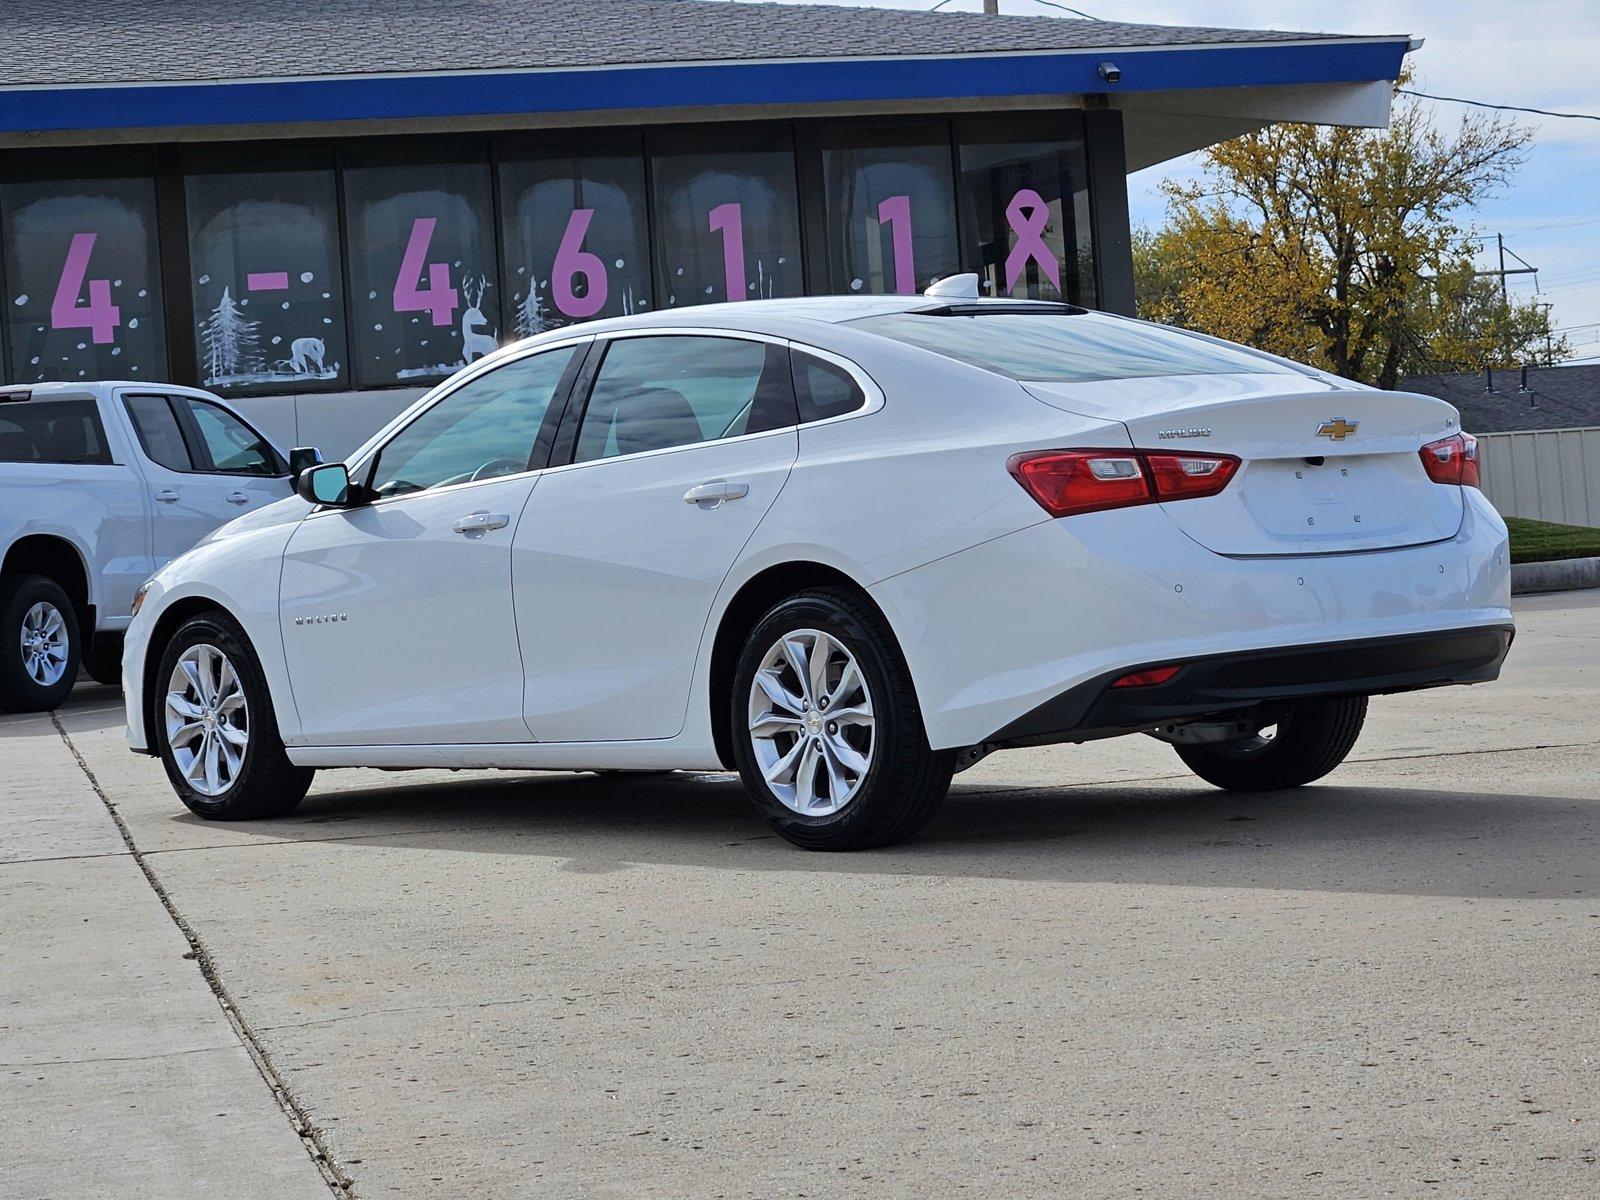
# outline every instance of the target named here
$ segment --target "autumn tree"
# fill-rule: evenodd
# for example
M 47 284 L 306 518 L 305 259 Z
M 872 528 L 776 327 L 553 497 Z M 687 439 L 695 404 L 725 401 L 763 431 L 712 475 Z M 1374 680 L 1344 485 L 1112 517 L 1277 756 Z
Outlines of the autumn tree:
M 1396 94 L 1391 126 L 1385 131 L 1282 123 L 1207 150 L 1203 178 L 1167 182 L 1167 225 L 1135 239 L 1135 263 L 1141 313 L 1324 367 L 1346 377 L 1393 388 L 1403 371 L 1469 369 L 1487 363 L 1516 361 L 1545 352 L 1543 316 L 1529 303 L 1504 302 L 1471 274 L 1472 243 L 1462 215 L 1509 181 L 1531 140 L 1528 131 L 1502 118 L 1468 114 L 1451 130 L 1437 125 L 1429 108 Z

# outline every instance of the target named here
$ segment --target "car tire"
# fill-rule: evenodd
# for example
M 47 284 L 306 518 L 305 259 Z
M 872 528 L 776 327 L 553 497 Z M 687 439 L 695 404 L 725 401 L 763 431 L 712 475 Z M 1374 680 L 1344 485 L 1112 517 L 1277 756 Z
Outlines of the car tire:
M 186 806 L 197 815 L 210 820 L 248 820 L 286 815 L 297 807 L 312 782 L 314 770 L 295 766 L 287 759 L 261 665 L 240 626 L 228 615 L 215 611 L 192 618 L 180 627 L 161 655 L 150 697 L 150 725 L 152 737 L 173 787 Z
M 957 752 L 931 750 L 908 667 L 886 620 L 863 596 L 843 587 L 805 591 L 780 602 L 759 621 L 746 640 L 735 671 L 731 735 L 738 769 L 756 809 L 782 837 L 799 847 L 816 850 L 854 850 L 891 845 L 911 837 L 924 826 L 947 795 Z M 829 720 L 829 710 L 849 716 L 839 723 Z
M 1269 738 L 1258 736 L 1226 742 L 1175 746 L 1178 755 L 1195 774 L 1218 787 L 1233 791 L 1263 791 L 1293 788 L 1321 778 L 1341 764 L 1355 744 L 1361 732 L 1368 703 L 1366 696 L 1317 701 L 1302 701 L 1286 706 L 1279 716 L 1275 734 Z
M 121 686 L 123 639 L 119 637 L 101 639 L 88 646 L 82 655 L 82 670 L 97 683 L 108 686 Z
M 49 577 L 28 574 L 0 581 L 0 712 L 41 712 L 56 709 L 70 694 L 80 666 L 81 646 L 75 608 L 63 589 Z

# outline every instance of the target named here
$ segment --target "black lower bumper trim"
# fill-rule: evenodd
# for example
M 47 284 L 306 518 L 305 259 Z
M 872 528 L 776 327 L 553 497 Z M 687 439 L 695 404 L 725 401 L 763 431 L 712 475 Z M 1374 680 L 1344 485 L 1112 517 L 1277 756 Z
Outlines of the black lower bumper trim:
M 987 742 L 1005 745 L 1083 739 L 1249 708 L 1262 704 L 1313 698 L 1385 694 L 1445 685 L 1484 682 L 1497 677 L 1514 635 L 1514 627 L 1506 625 L 1255 650 L 1190 659 L 1130 664 L 1069 689 L 997 731 Z M 1129 673 L 1169 665 L 1181 663 L 1180 671 L 1167 682 L 1154 686 L 1114 688 L 1110 684 Z

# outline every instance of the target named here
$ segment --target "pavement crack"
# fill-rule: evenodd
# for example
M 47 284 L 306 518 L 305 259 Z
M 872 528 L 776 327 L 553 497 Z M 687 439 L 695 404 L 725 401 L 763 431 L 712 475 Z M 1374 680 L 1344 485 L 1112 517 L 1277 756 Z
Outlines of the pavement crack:
M 177 928 L 189 942 L 196 963 L 234 1031 L 247 1050 L 257 1070 L 333 1194 L 340 1197 L 354 1197 L 354 1183 L 331 1154 L 322 1130 L 316 1126 L 293 1094 L 252 1027 L 239 1010 L 224 982 L 207 946 L 176 905 L 133 838 L 132 833 L 56 714 L 52 712 L 49 719 L 114 823 L 127 849 Z
M 197 1047 L 146 1055 L 94 1056 L 74 1059 L 59 1059 L 0 1062 L 0 1069 L 26 1069 L 99 1064 L 156 1061 L 172 1058 L 234 1050 L 234 1046 L 226 1045 Z

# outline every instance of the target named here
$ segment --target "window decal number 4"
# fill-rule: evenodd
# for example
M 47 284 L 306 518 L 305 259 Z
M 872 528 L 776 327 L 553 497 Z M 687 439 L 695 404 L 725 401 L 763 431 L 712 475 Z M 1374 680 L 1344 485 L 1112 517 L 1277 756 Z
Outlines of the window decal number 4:
M 458 292 L 451 287 L 449 265 L 442 262 L 427 264 L 428 284 L 421 288 L 423 269 L 436 225 L 436 217 L 414 219 L 393 289 L 393 308 L 396 313 L 427 311 L 436 327 L 452 325 L 454 311 L 459 305 Z
M 90 329 L 95 344 L 107 344 L 113 341 L 114 331 L 120 324 L 120 309 L 111 302 L 111 283 L 107 278 L 87 280 L 89 301 L 86 306 L 78 303 L 84 284 L 97 234 L 90 232 L 73 235 L 52 302 L 50 313 L 51 325 L 54 330 Z

